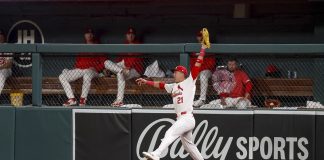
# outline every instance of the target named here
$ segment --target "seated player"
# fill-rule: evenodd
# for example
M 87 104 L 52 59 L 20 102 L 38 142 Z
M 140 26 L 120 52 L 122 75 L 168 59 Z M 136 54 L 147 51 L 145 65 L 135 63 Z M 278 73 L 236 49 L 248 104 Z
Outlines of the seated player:
M 125 104 L 123 103 L 125 88 L 125 81 L 134 78 L 140 77 L 140 73 L 141 75 L 143 71 L 143 58 L 139 58 L 140 54 L 131 53 L 127 53 L 122 56 L 117 57 L 117 63 L 115 63 L 109 60 L 105 61 L 104 66 L 105 64 L 105 68 L 114 73 L 117 75 L 118 86 L 116 99 L 111 105 L 115 107 L 119 107 Z M 136 39 L 136 34 L 134 29 L 133 28 L 129 28 L 126 34 L 126 39 L 125 44 L 139 44 L 139 43 Z
M 230 72 L 231 72 L 232 76 L 231 80 L 233 84 L 234 85 L 229 93 L 225 93 L 225 92 L 219 94 L 220 97 L 221 98 L 210 102 L 209 105 L 204 105 L 200 108 L 204 108 L 212 105 L 217 107 L 221 106 L 221 108 L 232 107 L 245 108 L 252 105 L 250 99 L 251 97 L 252 83 L 250 79 L 246 73 L 238 67 L 236 59 L 229 59 L 227 63 L 227 67 Z
M 208 89 L 208 82 L 212 74 L 212 72 L 215 68 L 215 66 L 216 60 L 214 56 L 207 56 L 206 58 L 205 56 L 204 62 L 202 65 L 200 75 L 199 73 L 200 87 L 200 96 L 198 100 L 194 101 L 194 107 L 200 107 L 200 106 L 205 104 L 206 100 L 207 93 Z M 197 53 L 193 53 L 190 58 L 190 66 L 193 67 L 197 59 L 196 54 Z M 196 38 L 199 44 L 200 42 L 201 44 L 203 37 L 202 39 L 202 34 L 200 30 L 197 34 Z
M 0 53 L 0 95 L 4 87 L 6 79 L 10 76 L 11 76 L 12 72 L 11 68 L 13 63 L 12 58 L 13 53 Z M 6 43 L 6 38 L 5 34 L 1 29 L 0 32 L 0 44 L 2 44 Z
M 91 80 L 99 75 L 99 72 L 103 70 L 104 66 L 104 62 L 107 60 L 106 56 L 101 55 L 97 55 L 93 53 L 81 53 L 76 57 L 75 68 L 73 69 L 64 69 L 60 75 L 59 78 L 60 81 L 68 98 L 68 100 L 62 105 L 67 106 L 77 105 L 77 101 L 74 95 L 71 87 L 70 82 L 83 78 L 82 91 L 79 103 L 79 106 L 83 106 L 86 105 L 87 99 L 88 94 L 91 86 Z M 90 29 L 88 29 L 84 34 L 85 43 L 88 44 L 97 44 L 98 42 L 95 37 L 94 32 Z

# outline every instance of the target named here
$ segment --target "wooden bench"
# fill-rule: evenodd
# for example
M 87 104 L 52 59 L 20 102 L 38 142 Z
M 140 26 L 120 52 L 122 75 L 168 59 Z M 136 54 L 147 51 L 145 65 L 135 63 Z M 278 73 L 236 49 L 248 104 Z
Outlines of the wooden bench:
M 313 97 L 313 81 L 310 79 L 286 79 L 264 78 L 256 78 L 252 79 L 253 85 L 253 96 L 262 96 L 266 97 L 275 96 L 294 96 Z M 91 87 L 90 94 L 117 94 L 117 82 L 116 78 L 101 77 L 93 79 Z M 18 90 L 26 94 L 31 94 L 32 90 L 32 81 L 31 77 L 10 77 L 6 82 L 5 89 L 4 87 L 3 93 L 10 93 L 11 91 Z M 139 86 L 136 84 L 134 79 L 133 79 L 126 82 L 126 87 L 125 94 L 136 94 L 157 95 L 168 94 L 164 91 L 147 86 Z M 63 89 L 58 78 L 56 77 L 44 77 L 43 80 L 42 93 L 46 95 L 57 94 L 65 94 Z M 80 79 L 71 83 L 71 85 L 75 93 L 80 94 L 82 86 L 82 79 Z M 208 95 L 216 95 L 216 93 L 211 85 L 208 88 Z M 168 83 L 172 82 L 172 79 L 168 78 L 153 78 L 153 80 L 162 80 Z M 196 94 L 199 95 L 200 91 L 200 84 L 197 80 L 197 89 Z
M 92 81 L 91 88 L 89 92 L 91 94 L 117 94 L 117 78 L 100 77 L 102 78 L 94 78 Z M 10 93 L 18 90 L 26 94 L 32 94 L 32 81 L 31 77 L 11 77 L 7 79 L 6 84 L 4 88 L 3 93 Z M 140 94 L 155 95 L 168 94 L 163 90 L 162 90 L 147 86 L 139 86 L 135 83 L 135 79 L 131 79 L 126 82 L 125 94 Z M 59 80 L 57 77 L 43 77 L 42 92 L 44 95 L 59 94 L 65 94 L 65 93 Z M 82 85 L 83 81 L 80 79 L 71 83 L 72 88 L 75 94 L 81 94 Z M 152 78 L 155 80 L 165 81 L 169 83 L 172 82 L 172 78 Z M 210 86 L 209 92 L 212 94 L 213 90 Z M 197 88 L 197 94 L 199 94 L 199 87 Z M 197 85 L 200 86 L 198 81 Z
M 304 79 L 306 78 L 300 79 L 292 79 L 272 78 L 254 78 L 256 79 L 252 79 L 253 86 L 253 95 L 255 95 L 267 97 L 286 96 L 291 97 L 313 97 L 313 80 L 311 79 Z

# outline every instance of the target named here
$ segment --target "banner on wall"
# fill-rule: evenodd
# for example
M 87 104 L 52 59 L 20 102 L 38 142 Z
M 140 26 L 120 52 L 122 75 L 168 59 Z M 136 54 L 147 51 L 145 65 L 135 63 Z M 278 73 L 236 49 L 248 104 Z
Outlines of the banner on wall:
M 8 32 L 7 39 L 8 43 L 27 44 L 44 43 L 44 37 L 43 33 L 41 29 L 36 22 L 29 20 L 21 20 L 13 24 L 13 25 Z M 14 61 L 15 65 L 16 65 L 23 68 L 27 68 L 32 66 L 31 53 L 14 53 L 20 55 L 14 57 Z
M 315 146 L 319 147 L 324 146 L 320 139 L 317 135 L 322 133 L 318 128 L 322 126 L 315 126 L 315 120 L 320 118 L 315 117 L 315 111 L 271 111 L 267 110 L 263 111 L 241 110 L 195 110 L 194 114 L 196 121 L 196 126 L 193 132 L 194 141 L 205 160 L 212 159 L 226 160 L 239 159 L 283 159 L 306 160 L 316 159 L 321 159 L 322 153 L 316 151 Z M 166 131 L 176 121 L 176 116 L 173 110 L 136 109 L 130 110 L 97 110 L 82 109 L 73 111 L 74 119 L 74 160 L 103 159 L 133 159 L 131 160 L 143 159 L 142 152 L 155 150 L 161 142 Z M 161 160 L 182 159 L 190 159 L 189 155 L 182 146 L 179 138 L 162 154 Z M 315 141 L 315 136 L 319 139 Z M 321 142 L 322 144 L 314 144 Z
M 314 150 L 313 146 L 315 129 L 314 113 L 304 112 L 288 112 L 285 114 L 280 114 L 283 112 L 268 111 L 270 114 L 263 112 L 259 114 L 255 115 L 254 111 L 239 111 L 235 110 L 231 111 L 217 110 L 196 110 L 194 115 L 196 119 L 196 126 L 193 132 L 194 142 L 205 159 L 217 159 L 221 160 L 234 159 L 289 159 L 300 160 L 313 159 Z M 175 116 L 174 111 L 132 110 L 132 133 L 133 137 L 132 141 L 132 145 L 133 152 L 132 159 L 142 159 L 142 152 L 147 151 L 151 152 L 158 147 L 166 131 L 175 121 Z M 162 160 L 181 159 L 186 159 L 190 158 L 188 154 L 184 150 L 178 138 L 163 154 Z
M 82 109 L 74 109 L 72 117 L 73 117 L 73 160 L 105 160 L 112 159 L 129 160 L 131 155 L 131 148 L 130 144 L 131 140 L 131 110 L 124 110 Z

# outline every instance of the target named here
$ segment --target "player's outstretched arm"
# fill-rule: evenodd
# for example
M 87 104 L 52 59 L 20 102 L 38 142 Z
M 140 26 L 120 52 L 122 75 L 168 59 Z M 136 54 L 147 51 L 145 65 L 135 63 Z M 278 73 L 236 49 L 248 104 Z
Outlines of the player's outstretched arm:
M 202 45 L 199 55 L 195 64 L 191 69 L 191 74 L 193 79 L 195 80 L 198 76 L 200 71 L 201 65 L 202 65 L 205 54 L 205 49 L 208 48 L 204 45 Z
M 164 82 L 154 81 L 150 81 L 142 78 L 138 78 L 136 81 L 139 86 L 143 85 L 147 85 L 155 87 L 155 88 L 164 89 L 165 84 Z

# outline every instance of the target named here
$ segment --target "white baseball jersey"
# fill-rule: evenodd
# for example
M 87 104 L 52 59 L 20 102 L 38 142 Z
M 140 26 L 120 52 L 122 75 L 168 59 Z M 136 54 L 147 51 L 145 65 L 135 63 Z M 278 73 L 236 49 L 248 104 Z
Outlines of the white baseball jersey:
M 181 112 L 185 112 L 192 113 L 193 109 L 193 104 L 194 96 L 196 91 L 196 87 L 195 82 L 196 84 L 196 78 L 195 81 L 190 73 L 190 76 L 182 82 L 178 83 L 165 84 L 165 86 L 164 87 L 167 92 L 170 93 L 173 98 L 173 102 L 175 110 L 177 115 L 181 115 Z
M 12 60 L 12 57 L 13 53 L 0 53 L 0 67 L 4 65 L 5 65 L 5 64 L 8 60 Z

